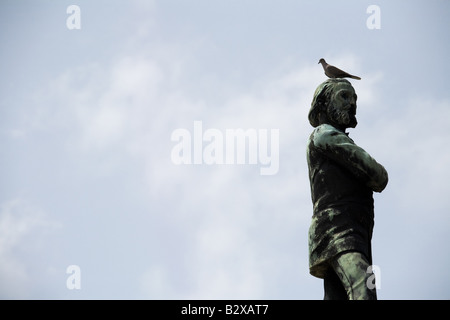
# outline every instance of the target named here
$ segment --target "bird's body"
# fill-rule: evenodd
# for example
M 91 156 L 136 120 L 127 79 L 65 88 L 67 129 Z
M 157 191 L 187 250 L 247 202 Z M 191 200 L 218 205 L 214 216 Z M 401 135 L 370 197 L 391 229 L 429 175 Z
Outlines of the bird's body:
M 361 78 L 357 76 L 352 75 L 334 66 L 330 65 L 322 58 L 318 62 L 322 64 L 325 74 L 330 78 L 350 78 L 358 80 L 361 80 Z

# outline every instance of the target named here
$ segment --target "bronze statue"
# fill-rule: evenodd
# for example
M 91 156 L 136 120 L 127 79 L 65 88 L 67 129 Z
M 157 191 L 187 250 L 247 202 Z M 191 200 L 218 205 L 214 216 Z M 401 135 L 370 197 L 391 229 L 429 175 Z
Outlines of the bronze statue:
M 376 299 L 376 289 L 368 284 L 369 279 L 374 277 L 369 268 L 372 264 L 371 243 L 374 219 L 373 191 L 382 192 L 388 183 L 388 174 L 384 167 L 378 163 L 364 150 L 355 144 L 345 131 L 356 126 L 356 93 L 349 81 L 339 78 L 326 80 L 316 89 L 308 116 L 310 124 L 315 128 L 308 141 L 307 156 L 313 208 L 313 215 L 309 233 L 309 261 L 310 273 L 314 276 L 324 279 L 324 299 Z

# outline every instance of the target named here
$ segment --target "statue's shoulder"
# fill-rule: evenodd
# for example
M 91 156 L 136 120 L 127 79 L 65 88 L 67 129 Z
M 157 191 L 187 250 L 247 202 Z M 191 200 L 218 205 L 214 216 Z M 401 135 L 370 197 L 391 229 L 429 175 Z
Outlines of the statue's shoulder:
M 332 145 L 334 140 L 338 139 L 341 137 L 347 138 L 347 135 L 338 129 L 329 124 L 321 124 L 315 128 L 310 138 L 311 142 L 317 147 L 321 148 L 325 148 L 328 146 Z
M 328 134 L 337 133 L 341 133 L 343 132 L 339 130 L 333 126 L 325 123 L 320 125 L 315 128 L 314 132 L 316 132 L 316 134 Z

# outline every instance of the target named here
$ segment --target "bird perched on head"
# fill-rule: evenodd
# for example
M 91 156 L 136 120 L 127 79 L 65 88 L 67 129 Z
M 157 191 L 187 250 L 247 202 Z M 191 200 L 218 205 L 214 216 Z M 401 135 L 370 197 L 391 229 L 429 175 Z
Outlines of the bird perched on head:
M 326 75 L 330 78 L 350 78 L 358 80 L 361 80 L 361 78 L 357 76 L 352 75 L 334 66 L 328 64 L 325 60 L 326 59 L 321 58 L 319 61 L 322 65 Z

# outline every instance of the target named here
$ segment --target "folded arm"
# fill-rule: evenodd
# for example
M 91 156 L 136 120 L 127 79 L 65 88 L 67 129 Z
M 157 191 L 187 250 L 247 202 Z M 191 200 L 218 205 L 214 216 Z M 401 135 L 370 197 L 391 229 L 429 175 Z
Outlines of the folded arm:
M 338 130 L 330 125 L 321 125 L 315 132 L 313 136 L 313 142 L 318 150 L 328 157 L 346 168 L 357 177 L 365 182 L 367 186 L 376 192 L 382 192 L 388 183 L 388 174 L 384 167 L 374 159 L 363 149 L 358 146 L 343 132 Z

